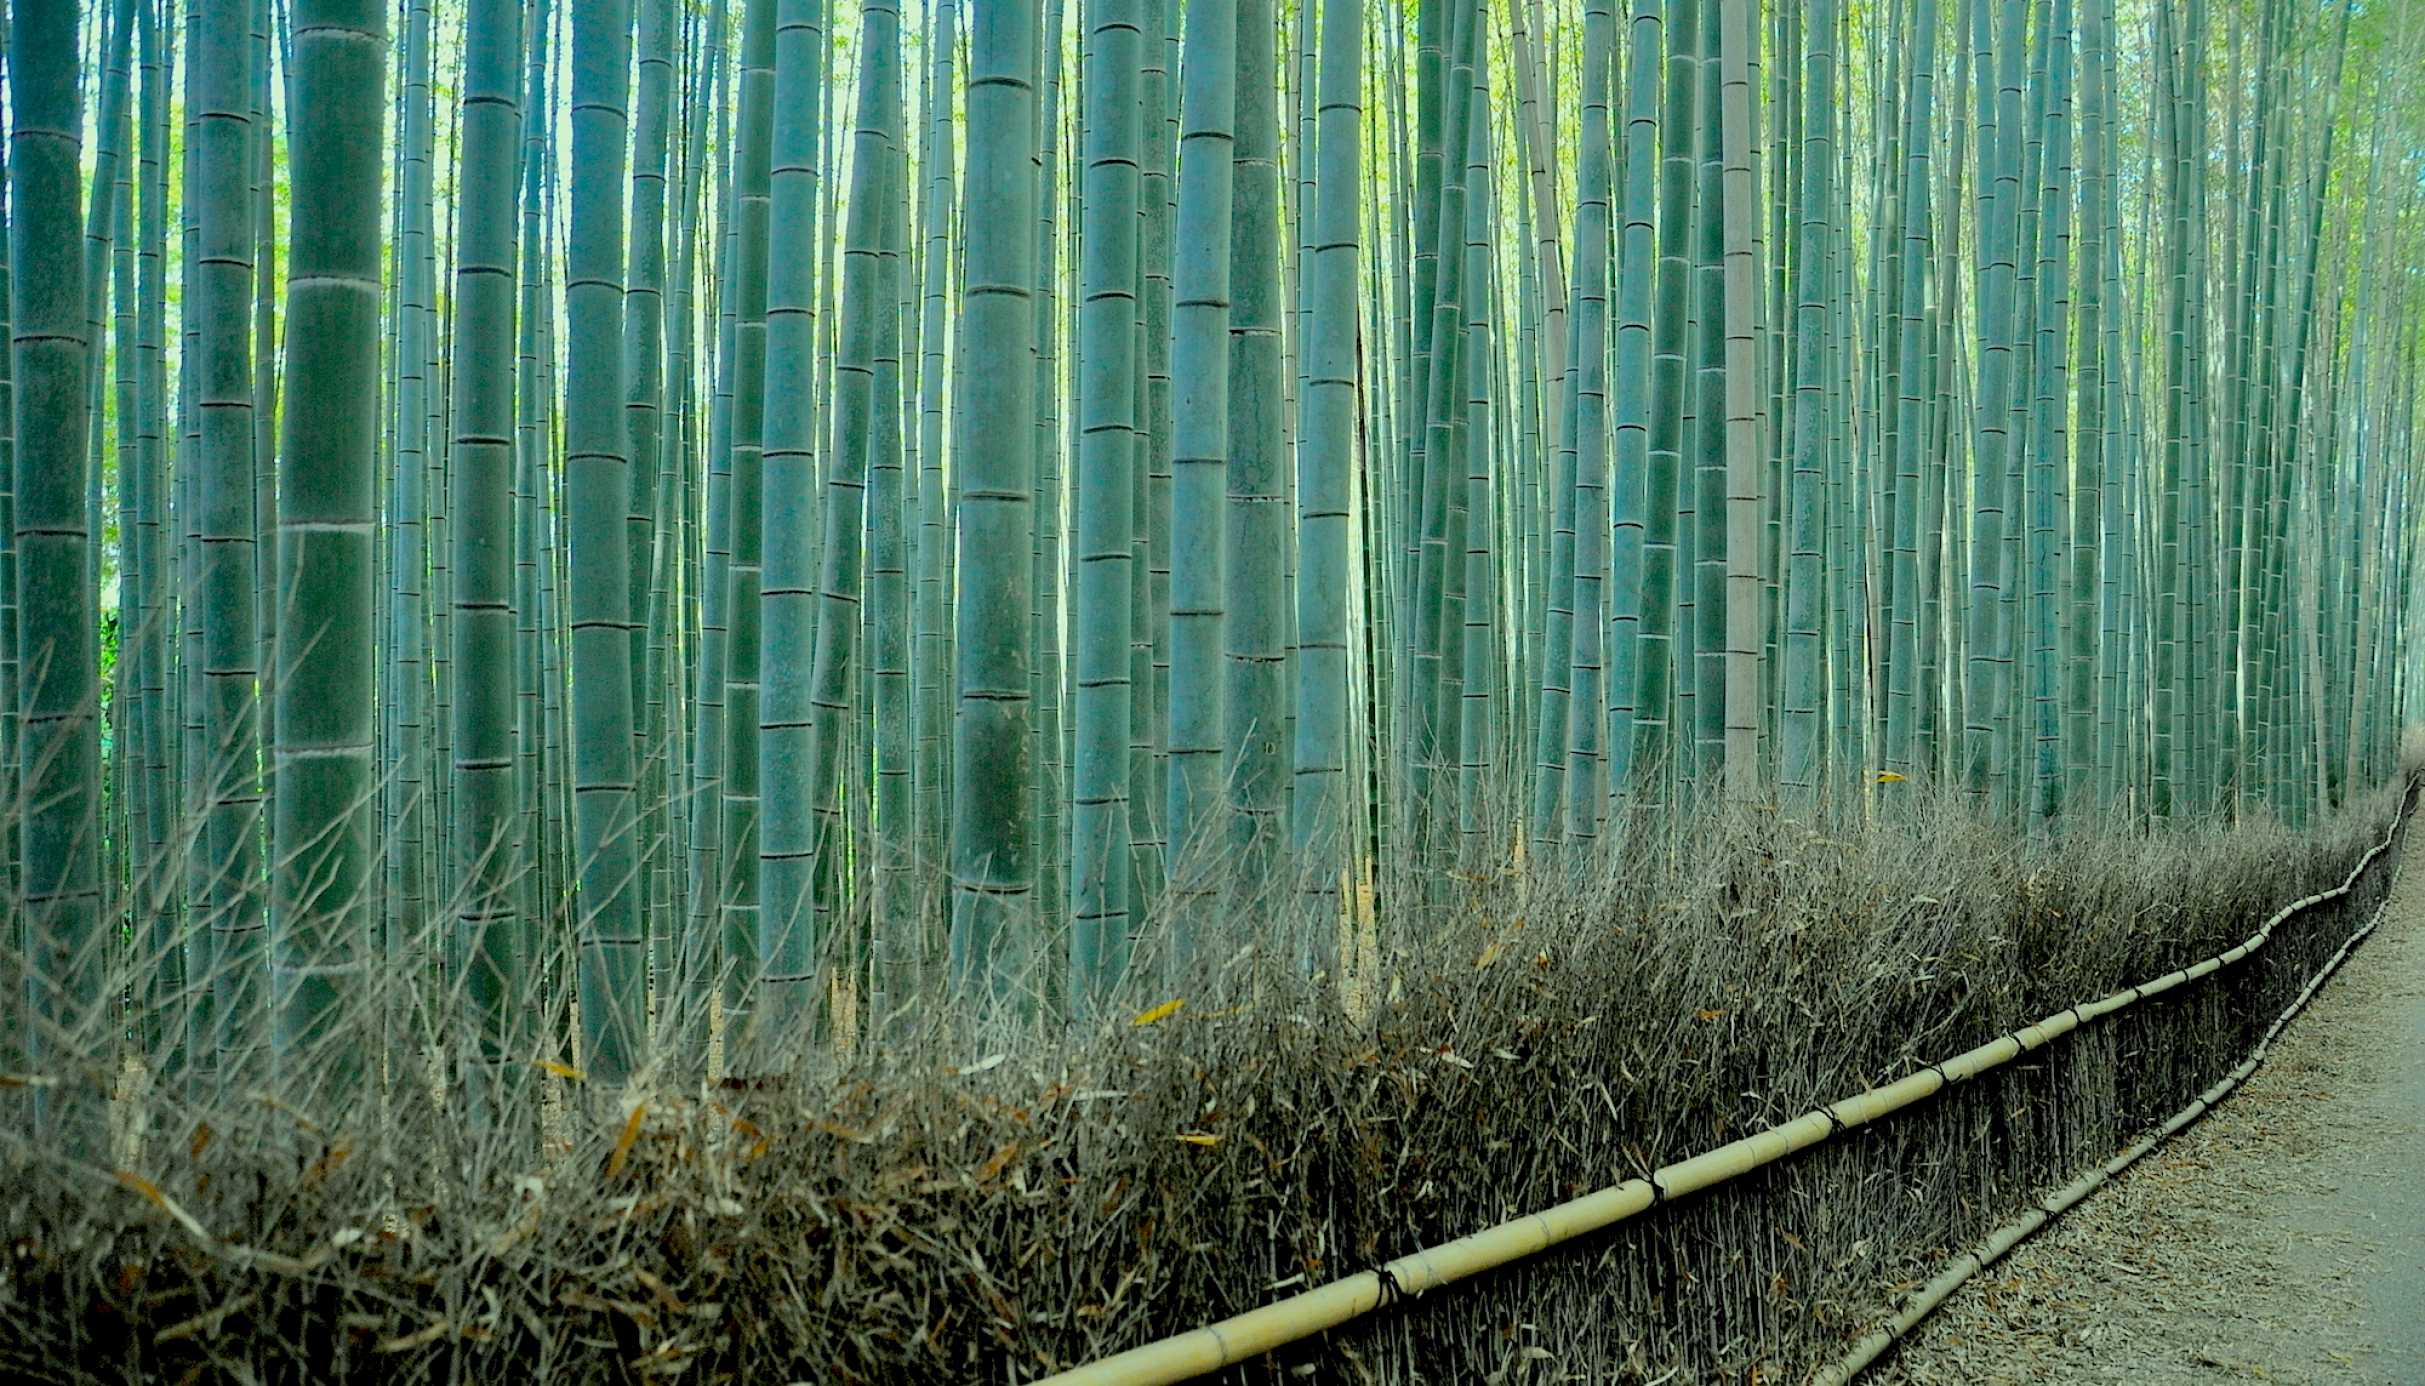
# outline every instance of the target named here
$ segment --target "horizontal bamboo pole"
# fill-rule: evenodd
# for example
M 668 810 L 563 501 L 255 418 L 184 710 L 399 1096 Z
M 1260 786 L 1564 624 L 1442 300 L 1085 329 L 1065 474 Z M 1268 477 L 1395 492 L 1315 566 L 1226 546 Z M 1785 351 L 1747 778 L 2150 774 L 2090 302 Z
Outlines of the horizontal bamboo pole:
M 1844 1386 L 1874 1363 L 1954 1294 L 1970 1277 L 1996 1264 L 2004 1255 L 2171 1138 L 2213 1110 L 2260 1066 L 2283 1029 L 2299 1014 L 2360 943 L 2377 929 L 2389 906 L 2388 896 L 2366 923 L 2342 944 L 2277 1018 L 2244 1061 L 2155 1130 L 2051 1194 L 1953 1260 L 1882 1325 L 1859 1341 L 1846 1355 L 1813 1376 L 1810 1386 Z
M 2081 1026 L 2243 960 L 2263 947 L 2281 924 L 2302 911 L 2347 895 L 2361 875 L 2391 847 L 2414 795 L 2414 782 L 2381 840 L 2361 857 L 2339 886 L 2295 900 L 2270 916 L 2255 934 L 2228 951 L 2154 980 L 2062 1011 L 1885 1085 L 1846 1097 L 1800 1117 L 1600 1190 L 1398 1258 L 1261 1307 L 1044 1378 L 1037 1386 L 1169 1386 L 1255 1357 L 1354 1320 L 1395 1298 L 1407 1298 L 1513 1262 L 1640 1214 L 1668 1199 L 1713 1188 L 1853 1128 L 1875 1122 L 2046 1045 Z

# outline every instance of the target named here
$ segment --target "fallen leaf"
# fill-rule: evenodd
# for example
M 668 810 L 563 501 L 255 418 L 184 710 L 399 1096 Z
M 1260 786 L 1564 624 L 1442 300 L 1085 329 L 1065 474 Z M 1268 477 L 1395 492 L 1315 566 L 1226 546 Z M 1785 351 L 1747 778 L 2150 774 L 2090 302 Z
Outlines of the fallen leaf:
M 742 1159 L 746 1162 L 762 1157 L 770 1147 L 770 1141 L 761 1129 L 744 1118 L 734 1117 L 731 1124 L 734 1132 L 750 1140 L 751 1144 L 743 1152 Z
M 1004 1146 L 993 1155 L 979 1171 L 977 1178 L 980 1183 L 988 1183 L 998 1177 L 1017 1155 L 1020 1149 L 1020 1144 L 1014 1141 Z
M 168 1200 L 158 1186 L 151 1181 L 130 1171 L 118 1170 L 114 1174 L 119 1183 L 142 1196 L 166 1212 L 169 1208 Z
M 647 1102 L 636 1103 L 626 1122 L 610 1158 L 606 1172 L 610 1179 L 619 1174 L 625 1166 L 628 1157 L 639 1136 L 647 1108 Z
M 1148 1026 L 1169 1018 L 1183 1009 L 1186 1003 L 1183 998 L 1175 998 L 1140 1013 L 1131 1020 L 1132 1026 Z

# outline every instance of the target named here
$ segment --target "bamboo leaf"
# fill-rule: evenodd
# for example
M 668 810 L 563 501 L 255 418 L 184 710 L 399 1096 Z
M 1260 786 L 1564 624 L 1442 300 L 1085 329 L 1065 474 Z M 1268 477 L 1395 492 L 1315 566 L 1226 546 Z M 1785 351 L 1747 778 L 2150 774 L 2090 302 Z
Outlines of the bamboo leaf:
M 1176 1015 L 1186 1006 L 1184 998 L 1175 998 L 1143 1011 L 1131 1020 L 1132 1026 L 1140 1027 L 1155 1024 Z
M 635 1104 L 626 1120 L 608 1161 L 606 1174 L 610 1179 L 621 1173 L 627 1162 L 630 1153 L 639 1137 L 649 1105 L 644 1101 Z

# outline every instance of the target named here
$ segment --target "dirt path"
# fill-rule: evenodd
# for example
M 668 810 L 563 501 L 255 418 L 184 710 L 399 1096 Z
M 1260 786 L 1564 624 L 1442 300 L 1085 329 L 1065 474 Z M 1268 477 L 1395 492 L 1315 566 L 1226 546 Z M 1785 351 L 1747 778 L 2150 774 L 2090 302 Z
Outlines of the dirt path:
M 1868 1380 L 1900 1386 L 1989 1386 L 1996 1383 L 2200 1383 L 2249 1380 L 2339 1386 L 2414 1386 L 2425 1381 L 2425 839 L 2412 845 L 2387 918 L 2279 1040 L 2271 1057 L 2227 1103 L 1966 1287 Z

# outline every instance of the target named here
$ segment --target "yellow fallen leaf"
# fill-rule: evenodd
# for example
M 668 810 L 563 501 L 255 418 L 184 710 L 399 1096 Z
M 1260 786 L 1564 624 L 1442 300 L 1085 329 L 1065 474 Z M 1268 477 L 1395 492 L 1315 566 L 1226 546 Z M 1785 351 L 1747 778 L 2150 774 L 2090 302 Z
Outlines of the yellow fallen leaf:
M 1877 782 L 1882 784 L 1906 782 L 1907 776 L 1890 770 L 1879 772 L 1876 778 Z
M 750 1141 L 741 1157 L 745 1162 L 752 1161 L 765 1155 L 770 1147 L 770 1141 L 759 1127 L 743 1118 L 733 1117 L 732 1128 L 735 1133 Z
M 635 1104 L 610 1157 L 606 1173 L 610 1179 L 621 1172 L 640 1133 L 648 1104 L 644 1101 Z
M 1727 1013 L 1720 1009 L 1702 1009 L 1695 1012 L 1695 1019 L 1704 1023 L 1711 1022 L 1723 1017 Z
M 998 1177 L 1017 1155 L 1020 1149 L 1020 1144 L 1014 1141 L 1004 1146 L 993 1155 L 978 1172 L 978 1183 L 988 1183 Z
M 156 1184 L 141 1176 L 126 1170 L 117 1170 L 115 1176 L 119 1183 L 149 1200 L 164 1211 L 169 1209 L 168 1201 Z
M 1475 964 L 1476 971 L 1487 969 L 1501 954 L 1502 948 L 1500 940 L 1493 939 L 1485 946 Z
M 1204 1147 L 1218 1146 L 1222 1138 L 1215 1134 L 1200 1132 L 1186 1132 L 1178 1134 L 1175 1139 L 1181 1142 Z
M 315 1182 L 325 1179 L 349 1159 L 351 1152 L 350 1147 L 342 1144 L 329 1147 L 313 1164 L 306 1173 L 306 1182 Z
M 1144 1026 L 1153 1024 L 1171 1017 L 1183 1009 L 1186 1003 L 1182 998 L 1170 1000 L 1140 1013 L 1132 1019 L 1132 1026 Z
M 560 1079 L 570 1082 L 585 1082 L 585 1072 L 572 1066 L 551 1060 L 536 1060 L 536 1065 L 544 1071 Z

